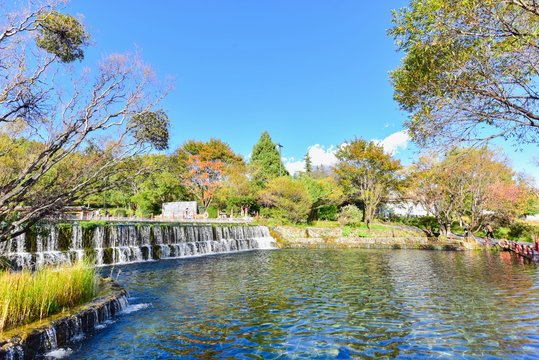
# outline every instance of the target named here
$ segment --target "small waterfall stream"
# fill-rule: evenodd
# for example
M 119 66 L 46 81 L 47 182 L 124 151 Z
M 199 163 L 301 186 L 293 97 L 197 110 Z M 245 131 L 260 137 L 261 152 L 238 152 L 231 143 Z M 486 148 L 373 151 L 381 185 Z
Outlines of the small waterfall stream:
M 218 224 L 210 225 L 145 223 L 125 224 L 110 223 L 97 225 L 93 223 L 74 223 L 72 224 L 43 225 L 26 234 L 10 240 L 0 250 L 0 256 L 9 260 L 14 268 L 39 268 L 45 265 L 71 263 L 85 258 L 94 260 L 96 265 L 122 264 L 145 261 L 188 257 L 260 249 L 271 249 L 275 247 L 275 240 L 270 236 L 268 227 L 260 226 Z

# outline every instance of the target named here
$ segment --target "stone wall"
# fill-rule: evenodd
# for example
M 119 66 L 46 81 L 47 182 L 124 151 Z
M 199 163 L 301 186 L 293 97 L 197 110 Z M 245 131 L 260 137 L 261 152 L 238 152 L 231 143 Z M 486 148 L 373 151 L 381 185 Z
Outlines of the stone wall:
M 476 248 L 475 242 L 462 239 L 428 238 L 425 236 L 390 237 L 386 236 L 368 237 L 343 237 L 342 232 L 340 228 L 329 229 L 321 228 L 297 228 L 286 226 L 271 228 L 282 248 L 353 248 L 376 249 L 413 249 L 436 250 L 467 250 Z
M 0 360 L 22 360 L 39 358 L 48 352 L 68 346 L 78 339 L 91 335 L 103 323 L 117 315 L 127 307 L 127 294 L 125 290 L 115 283 L 111 282 L 111 293 L 97 299 L 74 310 L 72 314 L 62 314 L 53 316 L 52 320 L 48 320 L 12 330 L 0 335 Z

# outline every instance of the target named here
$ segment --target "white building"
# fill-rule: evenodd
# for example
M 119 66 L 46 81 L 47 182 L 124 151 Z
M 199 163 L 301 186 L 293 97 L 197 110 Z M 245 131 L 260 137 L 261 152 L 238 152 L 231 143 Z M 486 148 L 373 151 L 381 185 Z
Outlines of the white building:
M 182 202 L 171 202 L 162 204 L 162 216 L 166 218 L 183 219 L 194 219 L 197 214 L 197 201 L 184 201 Z
M 393 203 L 389 203 L 385 204 L 388 210 L 394 215 L 401 217 L 406 217 L 411 216 L 415 217 L 426 216 L 430 214 L 422 205 L 413 203 L 413 202 L 406 200 L 401 201 L 403 202 Z

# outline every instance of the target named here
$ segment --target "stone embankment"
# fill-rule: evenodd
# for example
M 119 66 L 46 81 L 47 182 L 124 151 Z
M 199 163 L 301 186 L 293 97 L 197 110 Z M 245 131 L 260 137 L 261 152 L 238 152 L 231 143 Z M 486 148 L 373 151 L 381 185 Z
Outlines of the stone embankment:
M 462 238 L 428 238 L 419 231 L 415 233 L 411 231 L 403 232 L 398 231 L 392 232 L 384 231 L 374 232 L 374 234 L 368 237 L 354 236 L 343 236 L 343 231 L 339 228 L 300 228 L 288 226 L 279 226 L 271 229 L 272 236 L 277 239 L 281 248 L 350 248 L 373 249 L 411 249 L 434 250 L 469 250 L 479 248 L 474 240 L 466 240 Z
M 127 307 L 127 292 L 117 284 L 111 281 L 110 284 L 111 292 L 75 309 L 69 314 L 58 314 L 46 320 L 23 327 L 17 328 L 0 335 L 0 360 L 22 360 L 39 358 L 52 351 L 65 348 L 85 337 L 90 336 L 93 332 L 102 327 Z

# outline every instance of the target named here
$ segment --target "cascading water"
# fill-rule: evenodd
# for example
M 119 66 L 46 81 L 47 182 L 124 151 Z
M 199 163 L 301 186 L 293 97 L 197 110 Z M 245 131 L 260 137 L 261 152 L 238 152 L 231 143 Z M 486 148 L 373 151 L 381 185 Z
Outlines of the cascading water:
M 50 264 L 68 263 L 86 258 L 94 260 L 96 265 L 122 264 L 135 262 L 186 257 L 260 249 L 275 249 L 275 240 L 270 236 L 268 227 L 262 226 L 234 225 L 222 224 L 210 225 L 145 223 L 133 224 L 112 224 L 96 225 L 80 223 L 74 223 L 70 226 L 62 225 L 44 225 L 31 233 L 11 239 L 0 250 L 0 256 L 8 259 L 15 268 L 38 268 Z

